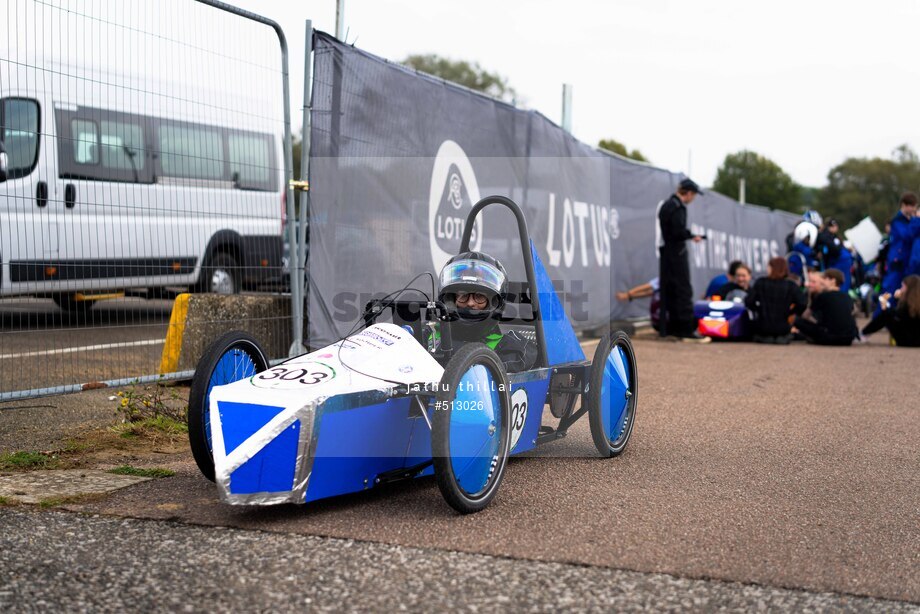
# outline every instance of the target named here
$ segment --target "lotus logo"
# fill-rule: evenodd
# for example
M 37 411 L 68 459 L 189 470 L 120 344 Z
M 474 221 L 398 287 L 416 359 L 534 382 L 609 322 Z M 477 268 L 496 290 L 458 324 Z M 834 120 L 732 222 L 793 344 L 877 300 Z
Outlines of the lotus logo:
M 450 174 L 449 187 L 450 190 L 448 199 L 455 209 L 459 209 L 463 205 L 462 190 L 462 182 L 459 175 L 455 172 Z
M 480 199 L 478 184 L 471 164 L 465 153 L 457 143 L 451 140 L 446 140 L 441 145 L 435 158 L 432 173 L 429 198 L 429 232 L 432 260 L 435 270 L 439 271 L 450 257 L 458 252 L 467 216 L 472 205 Z M 482 231 L 482 219 L 480 215 L 471 234 L 470 249 L 480 250 Z

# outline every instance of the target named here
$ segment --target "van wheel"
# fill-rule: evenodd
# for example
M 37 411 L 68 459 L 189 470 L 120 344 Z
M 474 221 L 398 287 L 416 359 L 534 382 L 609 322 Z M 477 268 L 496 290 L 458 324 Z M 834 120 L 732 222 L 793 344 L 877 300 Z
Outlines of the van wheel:
M 61 310 L 70 315 L 85 315 L 95 304 L 95 300 L 77 300 L 75 294 L 69 293 L 67 294 L 56 294 L 52 296 L 52 299 Z
M 217 252 L 210 257 L 202 270 L 200 285 L 204 292 L 227 295 L 240 293 L 239 272 L 238 264 L 231 254 L 224 252 Z

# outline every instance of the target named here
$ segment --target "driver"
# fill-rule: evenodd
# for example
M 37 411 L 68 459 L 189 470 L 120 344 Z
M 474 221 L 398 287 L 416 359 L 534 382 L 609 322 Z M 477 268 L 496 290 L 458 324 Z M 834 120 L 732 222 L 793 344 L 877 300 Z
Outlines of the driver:
M 505 303 L 504 294 L 507 287 L 507 276 L 504 268 L 498 260 L 484 252 L 462 252 L 449 260 L 439 275 L 439 298 L 446 306 L 452 317 L 450 330 L 454 349 L 471 342 L 481 342 L 496 352 L 509 372 L 525 371 L 534 367 L 538 354 L 536 343 L 528 339 L 517 331 L 501 332 L 499 322 Z

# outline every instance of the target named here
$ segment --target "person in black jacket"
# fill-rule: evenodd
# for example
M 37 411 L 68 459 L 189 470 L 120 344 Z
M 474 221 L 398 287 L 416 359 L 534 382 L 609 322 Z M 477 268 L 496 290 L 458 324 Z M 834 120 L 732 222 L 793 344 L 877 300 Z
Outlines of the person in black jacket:
M 880 297 L 881 312 L 862 330 L 863 335 L 867 335 L 877 332 L 883 328 L 887 328 L 895 345 L 902 347 L 920 347 L 920 275 L 909 275 L 903 279 L 901 288 L 895 293 L 894 297 L 897 301 L 897 307 L 892 307 L 890 302 L 891 296 L 886 293 Z
M 671 195 L 661 206 L 658 214 L 662 243 L 660 247 L 660 275 L 662 310 L 661 329 L 659 334 L 663 337 L 669 335 L 702 342 L 711 340 L 701 335 L 696 329 L 697 324 L 693 314 L 693 294 L 690 276 L 689 258 L 686 243 L 687 239 L 698 243 L 703 237 L 692 233 L 687 227 L 687 211 L 686 206 L 692 202 L 697 194 L 703 194 L 698 185 L 686 177 L 680 182 L 676 193 Z
M 769 262 L 767 267 L 768 277 L 758 279 L 745 297 L 745 305 L 753 314 L 751 325 L 754 341 L 762 343 L 788 344 L 791 340 L 791 318 L 802 313 L 806 306 L 806 300 L 802 292 L 796 284 L 788 278 L 788 264 L 784 257 L 774 257 Z
M 849 346 L 858 335 L 858 331 L 853 314 L 853 306 L 852 299 L 839 289 L 844 280 L 843 272 L 832 268 L 823 272 L 824 289 L 812 298 L 811 311 L 813 321 L 800 316 L 796 318 L 791 332 L 800 332 L 809 342 L 821 345 Z

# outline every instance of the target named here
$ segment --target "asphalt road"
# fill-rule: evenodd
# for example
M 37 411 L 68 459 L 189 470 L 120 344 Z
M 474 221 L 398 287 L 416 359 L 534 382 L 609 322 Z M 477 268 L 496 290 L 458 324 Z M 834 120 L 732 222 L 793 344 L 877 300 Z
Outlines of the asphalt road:
M 917 612 L 911 605 L 828 593 L 817 593 L 557 563 L 545 563 L 425 548 L 414 548 L 360 541 L 190 526 L 171 522 L 155 522 L 49 512 L 0 511 L 0 610 L 7 612 L 183 612 L 394 611 L 547 612 L 561 609 L 597 612 L 624 611 L 754 611 Z
M 638 417 L 632 441 L 621 458 L 606 460 L 596 458 L 585 420 L 565 439 L 549 445 L 535 456 L 513 459 L 494 504 L 477 515 L 459 517 L 442 501 L 433 479 L 422 479 L 300 507 L 238 508 L 220 505 L 213 485 L 199 476 L 189 458 L 177 464 L 178 476 L 130 487 L 102 501 L 70 508 L 87 512 L 253 530 L 346 539 L 434 551 L 457 552 L 528 561 L 651 574 L 920 603 L 920 403 L 916 394 L 917 351 L 886 346 L 877 338 L 870 345 L 841 348 L 739 344 L 692 345 L 640 339 L 636 343 L 640 377 Z M 426 583 L 439 572 L 433 569 L 420 579 Z
M 0 392 L 42 388 L 155 374 L 158 368 L 172 308 L 172 301 L 129 298 L 101 302 L 85 315 L 66 315 L 49 299 L 14 298 L 0 300 Z

